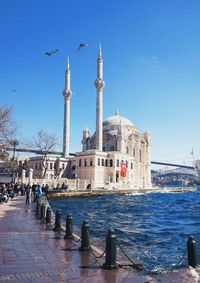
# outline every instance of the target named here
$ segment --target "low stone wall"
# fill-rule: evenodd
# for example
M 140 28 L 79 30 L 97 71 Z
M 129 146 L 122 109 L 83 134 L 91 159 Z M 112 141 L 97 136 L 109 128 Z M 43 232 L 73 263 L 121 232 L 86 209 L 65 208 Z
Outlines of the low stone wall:
M 89 190 L 79 191 L 75 190 L 71 190 L 66 192 L 62 191 L 50 191 L 48 194 L 48 198 L 51 199 L 60 199 L 70 197 L 88 197 L 104 195 L 119 194 L 129 194 L 131 195 L 153 193 L 177 193 L 188 192 L 192 192 L 196 191 L 196 188 L 190 187 L 187 188 L 183 187 L 153 187 L 149 189 L 122 189 L 115 190 L 117 189 L 109 190 L 103 189 Z

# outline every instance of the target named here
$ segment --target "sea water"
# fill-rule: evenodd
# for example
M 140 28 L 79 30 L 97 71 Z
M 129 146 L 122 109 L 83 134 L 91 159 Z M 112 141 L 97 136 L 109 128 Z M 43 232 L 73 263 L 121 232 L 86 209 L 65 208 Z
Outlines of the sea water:
M 90 227 L 90 236 L 98 238 L 105 242 L 106 235 L 109 228 L 114 228 L 118 242 L 131 259 L 136 260 L 143 263 L 147 272 L 161 272 L 176 269 L 187 265 L 187 255 L 186 248 L 189 235 L 193 235 L 196 239 L 199 252 L 200 252 L 200 189 L 195 192 L 179 193 L 155 193 L 139 195 L 107 195 L 95 197 L 81 198 L 70 198 L 62 200 L 51 200 L 50 203 L 54 211 L 60 209 L 64 221 L 68 213 L 72 213 L 74 226 L 81 227 L 83 220 L 88 220 Z

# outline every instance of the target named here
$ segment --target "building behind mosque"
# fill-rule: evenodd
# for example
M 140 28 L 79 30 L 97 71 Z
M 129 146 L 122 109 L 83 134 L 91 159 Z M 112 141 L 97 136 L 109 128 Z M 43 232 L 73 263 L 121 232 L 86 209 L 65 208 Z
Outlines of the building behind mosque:
M 70 83 L 70 72 L 69 59 L 68 61 L 65 76 L 65 87 L 63 92 L 64 100 L 64 116 L 63 139 L 63 157 L 50 157 L 48 161 L 48 169 L 45 178 L 48 179 L 61 178 L 76 179 L 77 182 L 85 181 L 85 188 L 97 189 L 101 188 L 108 189 L 119 189 L 123 188 L 132 189 L 137 189 L 139 188 L 146 189 L 151 187 L 150 155 L 151 141 L 150 133 L 147 131 L 142 135 L 134 124 L 126 118 L 121 116 L 117 110 L 114 115 L 103 121 L 103 90 L 105 84 L 103 78 L 103 62 L 101 48 L 99 48 L 97 63 L 97 77 L 95 81 L 96 93 L 96 131 L 92 134 L 88 128 L 84 129 L 82 139 L 82 152 L 77 152 L 71 157 L 69 153 L 70 143 L 70 101 L 72 93 Z M 43 173 L 42 168 L 43 157 L 33 157 L 29 159 L 29 164 L 32 169 L 33 174 L 33 178 L 41 178 Z

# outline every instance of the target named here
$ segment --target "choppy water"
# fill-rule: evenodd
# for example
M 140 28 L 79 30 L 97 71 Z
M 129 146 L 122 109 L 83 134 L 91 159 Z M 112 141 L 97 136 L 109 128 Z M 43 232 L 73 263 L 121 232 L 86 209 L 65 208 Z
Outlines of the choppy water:
M 70 213 L 73 215 L 73 221 L 74 225 L 80 227 L 84 219 L 88 220 L 90 224 L 90 235 L 97 237 L 105 241 L 107 230 L 112 226 L 115 230 L 119 243 L 132 259 L 136 259 L 144 263 L 145 271 L 167 271 L 187 265 L 187 254 L 179 266 L 177 264 L 185 253 L 187 240 L 189 235 L 194 235 L 197 241 L 197 245 L 200 246 L 200 189 L 196 192 L 180 193 L 160 193 L 140 195 L 115 195 L 86 198 L 75 198 L 50 201 L 51 206 L 54 210 L 61 209 L 63 219 L 66 219 L 66 215 Z

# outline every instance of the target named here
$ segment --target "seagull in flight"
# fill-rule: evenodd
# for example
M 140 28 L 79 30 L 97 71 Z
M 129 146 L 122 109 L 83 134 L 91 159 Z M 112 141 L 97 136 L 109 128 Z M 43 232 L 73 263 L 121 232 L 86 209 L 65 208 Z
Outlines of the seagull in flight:
M 82 43 L 81 42 L 77 50 L 78 51 L 80 51 L 81 48 L 88 47 L 88 44 Z
M 14 92 L 16 92 L 16 89 L 11 90 Z
M 60 50 L 56 49 L 54 50 L 53 50 L 49 52 L 45 52 L 44 54 L 48 56 L 51 56 L 55 54 Z

